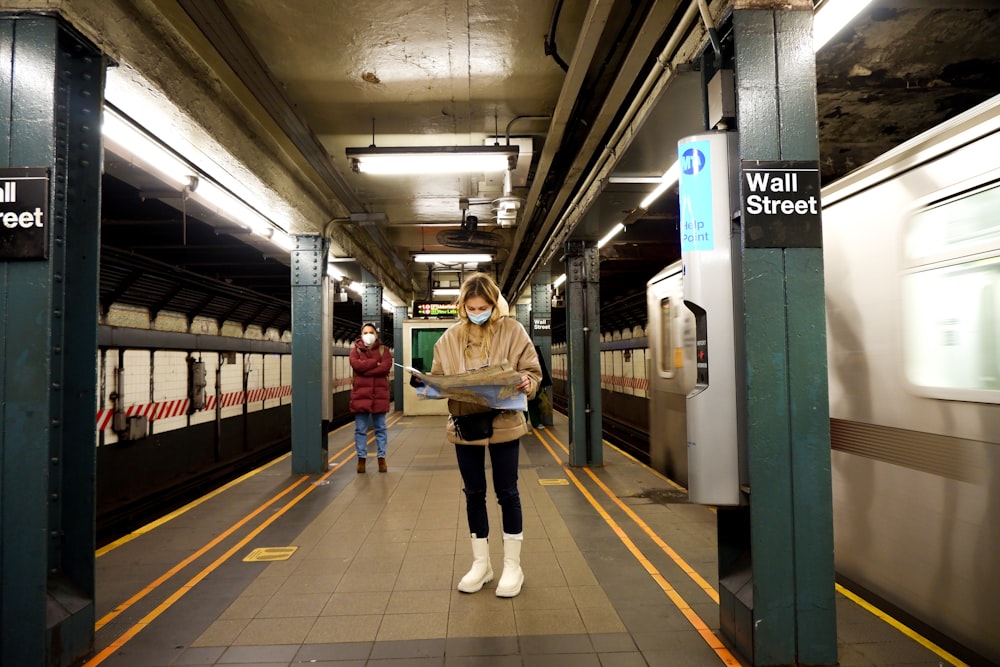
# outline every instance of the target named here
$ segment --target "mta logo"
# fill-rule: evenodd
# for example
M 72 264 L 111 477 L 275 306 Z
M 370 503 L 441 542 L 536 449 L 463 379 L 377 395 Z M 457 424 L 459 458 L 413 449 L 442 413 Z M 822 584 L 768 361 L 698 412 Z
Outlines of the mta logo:
M 702 171 L 705 166 L 706 160 L 704 153 L 695 148 L 689 148 L 683 152 L 680 160 L 680 164 L 682 171 L 685 175 L 693 175 Z

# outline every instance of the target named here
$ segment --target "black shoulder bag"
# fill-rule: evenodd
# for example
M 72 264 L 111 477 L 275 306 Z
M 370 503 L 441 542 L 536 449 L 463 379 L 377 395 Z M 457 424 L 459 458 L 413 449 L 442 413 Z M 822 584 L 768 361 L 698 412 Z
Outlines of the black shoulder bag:
M 488 411 L 460 416 L 451 416 L 455 429 L 456 435 L 462 440 L 468 442 L 489 439 L 493 433 L 493 420 L 501 411 L 497 409 L 492 409 Z

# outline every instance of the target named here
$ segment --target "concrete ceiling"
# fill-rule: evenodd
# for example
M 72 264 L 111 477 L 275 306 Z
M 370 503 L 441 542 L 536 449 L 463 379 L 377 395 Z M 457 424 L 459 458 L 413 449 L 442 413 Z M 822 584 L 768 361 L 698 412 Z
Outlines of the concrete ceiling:
M 478 216 L 477 234 L 498 248 L 493 270 L 506 293 L 525 295 L 534 271 L 562 272 L 561 249 L 568 238 L 597 239 L 632 210 L 652 185 L 614 182 L 641 176 L 659 176 L 674 159 L 676 138 L 700 130 L 701 110 L 688 102 L 700 86 L 697 57 L 708 41 L 700 18 L 687 0 L 633 0 L 470 2 L 466 0 L 198 0 L 76 0 L 66 10 L 85 34 L 97 37 L 121 65 L 178 107 L 201 130 L 181 133 L 206 162 L 247 182 L 225 159 L 240 162 L 290 209 L 282 224 L 292 233 L 327 233 L 334 239 L 334 252 L 357 261 L 341 265 L 357 280 L 363 268 L 401 298 L 428 299 L 430 281 L 458 281 L 460 272 L 443 267 L 433 274 L 410 259 L 415 251 L 455 251 L 441 233 L 459 234 L 464 214 Z M 817 54 L 818 123 L 823 181 L 827 183 L 911 137 L 1000 92 L 1000 2 L 949 0 L 877 0 Z M 503 175 L 379 177 L 353 172 L 344 153 L 347 146 L 476 145 L 510 140 L 522 148 L 512 180 L 513 194 L 523 201 L 516 226 L 499 229 L 489 203 L 503 193 Z M 602 301 L 641 292 L 646 280 L 677 256 L 675 199 L 667 195 L 602 251 Z M 109 175 L 137 184 L 137 171 L 110 158 Z M 717 0 L 708 4 L 724 32 L 732 2 Z M 230 156 L 217 158 L 198 137 L 208 135 Z M 655 62 L 665 56 L 678 67 L 668 74 Z M 119 226 L 118 244 L 137 245 Z M 129 31 L 111 19 L 122 16 L 135 23 Z M 125 97 L 109 89 L 111 104 Z M 111 217 L 127 218 L 106 204 Z

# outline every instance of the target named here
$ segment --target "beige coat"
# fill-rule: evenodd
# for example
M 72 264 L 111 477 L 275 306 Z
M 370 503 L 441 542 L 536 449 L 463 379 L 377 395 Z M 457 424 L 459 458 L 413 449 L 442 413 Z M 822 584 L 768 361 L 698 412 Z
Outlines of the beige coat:
M 482 353 L 478 326 L 461 322 L 450 327 L 435 344 L 431 374 L 457 374 L 488 365 L 497 365 L 505 361 L 531 379 L 531 388 L 527 395 L 530 400 L 537 392 L 541 378 L 541 368 L 532 342 L 521 324 L 510 317 L 503 317 L 489 325 L 495 328 L 488 360 Z M 505 410 L 495 417 L 493 423 L 493 436 L 487 440 L 479 440 L 466 443 L 457 437 L 452 420 L 448 420 L 446 434 L 449 442 L 455 443 L 484 445 L 494 443 L 513 441 L 530 432 L 522 410 Z M 449 414 L 458 416 L 485 411 L 485 406 L 448 399 Z

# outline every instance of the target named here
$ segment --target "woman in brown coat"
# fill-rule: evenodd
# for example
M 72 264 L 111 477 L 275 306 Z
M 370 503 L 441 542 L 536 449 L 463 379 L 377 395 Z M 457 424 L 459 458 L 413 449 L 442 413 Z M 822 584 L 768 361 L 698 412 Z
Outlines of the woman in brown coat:
M 496 590 L 497 597 L 514 597 L 520 592 L 523 582 L 520 554 L 523 536 L 521 506 L 517 481 L 520 436 L 529 432 L 522 410 L 502 410 L 492 418 L 492 434 L 476 440 L 456 428 L 455 418 L 489 410 L 481 405 L 449 399 L 448 404 L 450 416 L 446 430 L 447 439 L 455 445 L 457 459 L 463 482 L 474 562 L 471 569 L 458 583 L 458 590 L 469 593 L 476 592 L 493 579 L 487 539 L 489 533 L 486 500 L 485 454 L 489 450 L 492 468 L 493 487 L 501 508 L 504 554 L 503 571 Z M 434 346 L 432 374 L 456 374 L 486 366 L 508 363 L 522 375 L 517 389 L 531 397 L 537 391 L 541 378 L 540 366 L 533 344 L 520 323 L 501 314 L 501 298 L 498 286 L 488 274 L 475 273 L 463 282 L 457 304 L 459 321 L 445 332 Z

